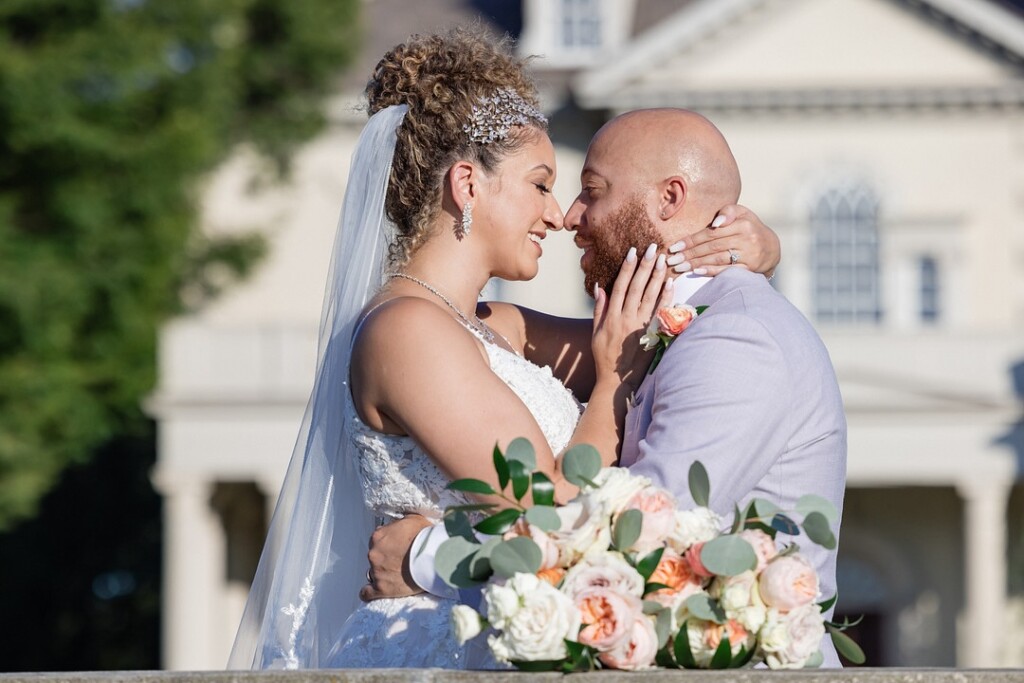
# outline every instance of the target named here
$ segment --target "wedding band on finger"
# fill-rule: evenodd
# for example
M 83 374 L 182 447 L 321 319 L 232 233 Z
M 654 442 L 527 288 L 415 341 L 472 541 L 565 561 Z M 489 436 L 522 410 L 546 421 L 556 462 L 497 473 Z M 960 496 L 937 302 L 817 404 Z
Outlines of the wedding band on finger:
M 740 258 L 739 254 L 735 251 L 730 249 L 729 252 L 729 261 L 730 265 L 734 265 L 739 262 Z
M 366 575 L 366 579 L 368 584 L 372 586 L 374 585 L 374 582 L 371 576 L 370 570 L 367 570 Z

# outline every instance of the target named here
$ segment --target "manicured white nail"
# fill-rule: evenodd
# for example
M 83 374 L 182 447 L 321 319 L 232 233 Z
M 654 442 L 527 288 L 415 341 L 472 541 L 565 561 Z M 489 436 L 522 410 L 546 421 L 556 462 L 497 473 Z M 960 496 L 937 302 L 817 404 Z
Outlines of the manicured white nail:
M 685 273 L 691 271 L 691 263 L 684 261 L 674 267 L 675 272 L 680 273 Z
M 664 284 L 664 288 L 666 291 L 670 291 L 674 289 L 675 278 L 668 278 Z
M 630 247 L 629 251 L 627 252 L 625 260 L 631 263 L 636 261 L 637 249 L 634 247 Z
M 658 271 L 664 270 L 665 268 L 666 258 L 664 254 L 658 256 L 657 261 L 654 268 Z
M 599 287 L 597 283 L 595 281 L 593 289 L 593 294 L 595 301 L 596 301 L 598 297 Z
M 652 242 L 647 249 L 644 255 L 644 260 L 648 261 L 653 259 L 657 251 L 657 245 Z
M 711 224 L 711 228 L 716 228 L 720 227 L 726 221 L 726 217 L 723 215 L 717 215 Z
M 693 274 L 701 276 L 707 275 L 707 271 L 708 272 L 706 268 L 698 268 L 693 270 Z
M 672 266 L 685 262 L 686 258 L 683 254 L 675 254 L 667 258 L 667 265 Z
M 671 253 L 675 253 L 681 251 L 685 248 L 685 241 L 679 241 L 669 246 L 668 251 Z

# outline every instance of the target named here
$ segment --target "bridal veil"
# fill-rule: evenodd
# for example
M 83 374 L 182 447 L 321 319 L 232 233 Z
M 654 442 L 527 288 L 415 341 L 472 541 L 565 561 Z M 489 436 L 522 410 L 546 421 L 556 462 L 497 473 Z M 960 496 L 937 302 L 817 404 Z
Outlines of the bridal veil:
M 320 323 L 316 377 L 228 665 L 229 669 L 316 668 L 325 660 L 342 625 L 359 604 L 358 591 L 365 584 L 367 543 L 375 522 L 363 502 L 356 452 L 345 416 L 345 407 L 352 333 L 360 311 L 381 285 L 395 228 L 385 216 L 384 205 L 398 128 L 408 108 L 404 105 L 386 107 L 372 116 L 364 128 L 354 152 L 334 247 Z

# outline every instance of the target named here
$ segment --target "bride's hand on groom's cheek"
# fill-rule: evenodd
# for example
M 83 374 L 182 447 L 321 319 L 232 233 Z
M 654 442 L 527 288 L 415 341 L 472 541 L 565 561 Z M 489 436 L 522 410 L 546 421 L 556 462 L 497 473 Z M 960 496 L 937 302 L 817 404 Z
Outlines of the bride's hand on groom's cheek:
M 778 236 L 769 228 L 750 210 L 740 205 L 728 205 L 719 210 L 710 226 L 688 236 L 679 243 L 670 247 L 671 254 L 667 262 L 676 273 L 695 272 L 701 275 L 715 276 L 731 265 L 731 253 L 737 257 L 735 265 L 771 277 L 780 260 L 781 249 Z
M 635 388 L 641 383 L 651 359 L 650 354 L 641 348 L 640 338 L 657 309 L 671 304 L 672 294 L 671 282 L 663 253 L 659 256 L 656 244 L 639 251 L 631 252 L 623 263 L 609 294 L 595 288 L 594 327 L 592 345 L 599 382 L 603 379 L 612 379 Z
M 409 566 L 410 552 L 414 539 L 423 528 L 432 523 L 421 515 L 409 515 L 376 529 L 371 536 L 369 543 L 368 558 L 370 566 L 368 573 L 368 582 L 360 591 L 360 598 L 365 602 L 383 598 L 392 598 L 408 596 L 424 592 L 413 581 Z

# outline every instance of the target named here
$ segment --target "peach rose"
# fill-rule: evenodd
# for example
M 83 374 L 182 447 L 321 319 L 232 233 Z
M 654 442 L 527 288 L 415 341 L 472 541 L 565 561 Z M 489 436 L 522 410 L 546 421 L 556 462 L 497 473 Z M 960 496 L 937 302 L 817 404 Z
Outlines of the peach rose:
M 629 634 L 633 623 L 642 613 L 642 603 L 636 596 L 620 593 L 610 588 L 597 587 L 585 591 L 577 596 L 576 603 L 581 615 L 582 628 L 578 637 L 579 642 L 602 651 L 607 651 L 619 645 Z
M 757 573 L 763 571 L 769 562 L 777 556 L 778 552 L 774 539 L 762 530 L 758 529 L 748 529 L 740 532 L 737 535 L 747 541 L 754 550 L 757 557 L 757 566 L 755 570 Z
M 653 620 L 649 617 L 642 615 L 631 624 L 626 637 L 618 646 L 598 655 L 598 659 L 604 664 L 609 667 L 622 670 L 636 670 L 648 668 L 653 665 L 658 646 L 658 639 Z
M 636 493 L 627 504 L 626 509 L 637 509 L 643 513 L 643 518 L 640 536 L 634 544 L 631 549 L 643 554 L 651 552 L 662 545 L 675 528 L 676 501 L 668 491 L 655 487 L 648 487 Z
M 684 304 L 680 305 L 678 304 L 670 307 L 664 307 L 658 310 L 656 317 L 660 327 L 660 331 L 669 335 L 676 336 L 682 333 L 691 323 L 697 314 L 695 308 L 689 305 Z
M 765 603 L 783 613 L 810 604 L 817 598 L 819 591 L 818 577 L 814 569 L 803 557 L 796 554 L 774 558 L 760 575 L 759 582 L 760 596 Z
M 565 569 L 558 567 L 552 567 L 550 568 L 543 568 L 537 572 L 538 578 L 556 587 L 565 575 L 566 571 Z
M 730 619 L 723 625 L 716 624 L 709 622 L 704 634 L 705 642 L 708 648 L 713 652 L 719 647 L 723 637 L 727 637 L 730 644 L 732 655 L 736 656 L 742 646 L 746 646 L 748 652 L 755 644 L 755 635 L 749 632 L 736 620 Z
M 680 594 L 685 594 L 684 599 L 702 590 L 703 581 L 693 571 L 688 561 L 684 558 L 670 549 L 666 549 L 663 554 L 656 569 L 649 578 L 649 582 L 663 584 L 670 588 L 657 590 L 647 597 L 663 604 L 674 603 Z

